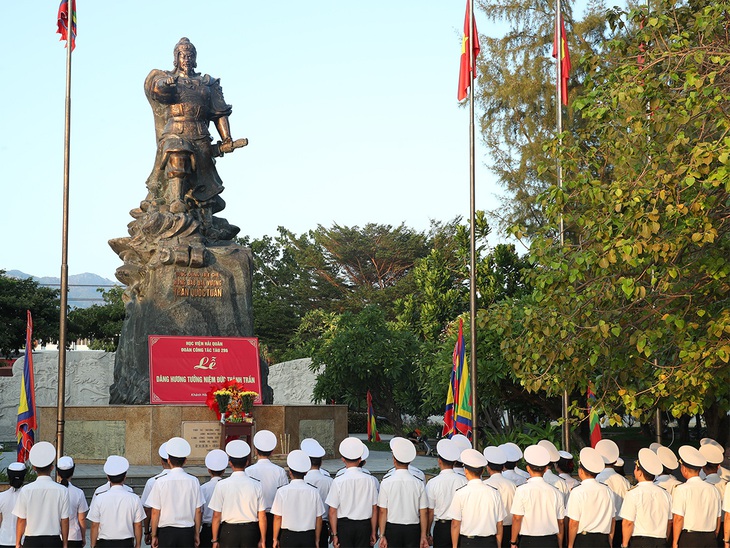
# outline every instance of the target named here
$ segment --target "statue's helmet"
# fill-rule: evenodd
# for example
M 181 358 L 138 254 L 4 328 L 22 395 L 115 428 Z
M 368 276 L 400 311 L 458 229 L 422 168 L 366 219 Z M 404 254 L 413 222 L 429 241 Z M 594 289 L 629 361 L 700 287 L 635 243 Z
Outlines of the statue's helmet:
M 197 68 L 197 52 L 195 47 L 190 41 L 187 37 L 182 37 L 175 46 L 174 51 L 174 66 L 177 70 L 178 66 L 179 53 L 183 50 L 187 50 L 192 52 L 194 58 L 193 61 L 193 68 Z

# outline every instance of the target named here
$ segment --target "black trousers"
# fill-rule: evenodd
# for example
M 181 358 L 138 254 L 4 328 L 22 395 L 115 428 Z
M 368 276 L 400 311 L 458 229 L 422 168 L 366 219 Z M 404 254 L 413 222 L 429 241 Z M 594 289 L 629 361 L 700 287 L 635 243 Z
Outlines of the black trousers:
M 200 548 L 212 548 L 212 528 L 211 524 L 204 523 L 201 525 L 200 538 Z
M 640 536 L 631 536 L 629 543 L 630 548 L 665 548 L 669 546 L 665 538 L 648 537 Z
M 616 520 L 615 525 L 614 534 L 612 543 L 612 547 L 616 548 L 620 548 L 623 544 L 623 536 L 622 527 L 623 519 L 619 520 Z
M 274 516 L 269 510 L 266 514 L 267 525 L 266 536 L 265 544 L 266 548 L 273 548 L 273 524 Z
M 511 538 L 512 525 L 503 525 L 503 534 L 502 539 L 501 548 L 510 548 Z
M 223 522 L 219 530 L 218 540 L 221 548 L 257 548 L 261 536 L 258 522 L 252 522 L 239 524 L 235 524 Z
M 339 518 L 337 521 L 337 528 L 338 540 L 342 548 L 370 548 L 371 519 L 359 520 L 351 520 L 347 518 Z
M 677 544 L 679 548 L 715 548 L 716 544 L 716 539 L 714 531 L 708 532 L 691 532 L 683 530 L 680 536 Z
M 385 534 L 389 547 L 398 548 L 419 548 L 420 542 L 420 524 L 398 524 L 387 522 Z
M 68 540 L 67 543 L 68 548 L 82 548 L 84 543 L 84 541 L 80 540 Z
M 189 548 L 194 545 L 195 532 L 194 527 L 159 527 L 157 531 L 158 537 L 158 544 L 159 548 Z
M 281 548 L 310 548 L 315 546 L 316 536 L 316 530 L 300 531 L 293 531 L 281 528 L 279 541 Z
M 30 537 L 26 536 L 23 543 L 23 548 L 62 548 L 63 544 L 60 535 L 49 535 L 47 536 L 36 536 Z
M 578 534 L 575 539 L 574 546 L 576 548 L 609 548 L 609 535 L 600 533 L 587 533 L 585 534 Z
M 97 539 L 97 546 L 101 548 L 134 548 L 135 539 L 133 537 L 125 539 Z
M 319 548 L 328 548 L 329 543 L 330 531 L 329 520 L 323 520 L 321 533 L 320 536 Z
M 459 548 L 497 548 L 496 536 L 469 536 L 459 535 Z
M 433 540 L 433 548 L 452 548 L 451 535 L 451 520 L 435 520 L 432 534 Z
M 520 535 L 518 539 L 520 548 L 559 548 L 558 539 L 557 535 L 535 536 Z

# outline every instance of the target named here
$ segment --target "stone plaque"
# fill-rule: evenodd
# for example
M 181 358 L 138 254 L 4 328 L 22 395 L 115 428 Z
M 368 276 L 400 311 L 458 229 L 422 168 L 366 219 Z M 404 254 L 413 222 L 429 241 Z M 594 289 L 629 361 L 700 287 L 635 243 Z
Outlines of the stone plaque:
M 77 460 L 104 460 L 110 455 L 125 456 L 126 421 L 66 421 L 64 439 L 65 453 L 71 455 Z
M 335 424 L 333 419 L 321 419 L 319 420 L 300 420 L 299 427 L 299 434 L 300 440 L 307 438 L 315 438 L 322 446 L 325 450 L 327 455 L 331 456 L 335 454 Z
M 220 448 L 221 423 L 215 421 L 182 421 L 182 437 L 186 439 L 191 445 L 191 453 L 188 458 L 192 460 L 204 460 L 209 451 Z

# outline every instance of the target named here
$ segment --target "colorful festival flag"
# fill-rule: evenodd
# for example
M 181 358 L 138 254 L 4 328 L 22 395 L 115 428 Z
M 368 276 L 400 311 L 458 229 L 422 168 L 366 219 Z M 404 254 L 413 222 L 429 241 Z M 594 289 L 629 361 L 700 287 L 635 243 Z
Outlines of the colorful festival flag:
M 453 365 L 450 380 L 444 416 L 444 426 L 441 437 L 450 437 L 455 434 L 460 433 L 472 439 L 472 407 L 471 386 L 469 378 L 469 369 L 465 364 L 465 349 L 463 333 L 463 321 L 460 317 L 458 335 L 453 354 L 452 361 Z
M 369 442 L 382 441 L 377 430 L 376 421 L 375 415 L 372 402 L 372 398 L 370 390 L 368 390 L 367 395 L 367 433 Z
M 58 12 L 57 21 L 57 31 L 61 36 L 61 40 L 68 42 L 68 38 L 69 20 L 71 23 L 71 49 L 74 50 L 77 33 L 76 0 L 61 0 Z
M 470 8 L 470 0 L 467 0 L 464 27 L 464 33 L 462 41 L 462 46 L 460 64 L 458 94 L 458 100 L 461 101 L 466 98 L 468 89 L 476 75 L 476 60 L 480 51 L 480 47 L 477 29 L 475 20 L 471 17 Z M 470 65 L 469 45 L 473 51 L 474 66 Z M 470 26 L 470 19 L 472 23 Z
M 554 38 L 554 44 L 552 56 L 561 63 L 561 82 L 558 83 L 561 87 L 561 100 L 564 106 L 568 106 L 568 83 L 572 66 L 571 67 L 570 55 L 568 47 L 567 37 L 563 18 L 561 14 L 560 19 L 560 38 L 556 34 Z M 560 47 L 560 56 L 558 59 L 558 47 Z M 560 46 L 557 45 L 559 41 Z
M 595 448 L 597 442 L 602 439 L 598 412 L 595 407 L 597 399 L 590 386 L 587 389 L 587 398 L 589 414 L 589 427 L 591 447 Z
M 17 416 L 16 434 L 18 443 L 17 450 L 17 462 L 26 462 L 34 442 L 34 431 L 37 427 L 36 420 L 35 395 L 32 352 L 32 332 L 33 328 L 31 312 L 27 311 L 26 345 L 23 371 L 21 381 L 19 406 Z

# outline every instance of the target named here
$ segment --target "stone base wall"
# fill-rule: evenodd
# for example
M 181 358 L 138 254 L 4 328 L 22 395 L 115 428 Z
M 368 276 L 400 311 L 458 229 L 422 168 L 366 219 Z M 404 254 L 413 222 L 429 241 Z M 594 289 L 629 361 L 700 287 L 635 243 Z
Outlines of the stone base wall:
M 158 446 L 172 437 L 183 435 L 184 425 L 208 432 L 191 441 L 199 457 L 188 459 L 191 465 L 203 465 L 206 451 L 220 446 L 220 440 L 216 433 L 221 431 L 213 412 L 205 406 L 130 405 L 126 406 L 70 406 L 65 409 L 64 453 L 71 455 L 78 463 L 101 464 L 109 454 L 123 455 L 134 465 L 155 465 L 159 464 Z M 331 457 L 339 456 L 336 452 L 339 442 L 347 436 L 347 407 L 343 405 L 315 406 L 291 406 L 264 405 L 253 407 L 254 428 L 272 430 L 279 440 L 289 440 L 289 451 L 298 448 L 301 440 L 307 437 L 316 437 Z M 37 439 L 55 442 L 57 411 L 56 407 L 38 407 L 39 429 Z M 279 444 L 274 453 L 281 453 L 285 449 Z

